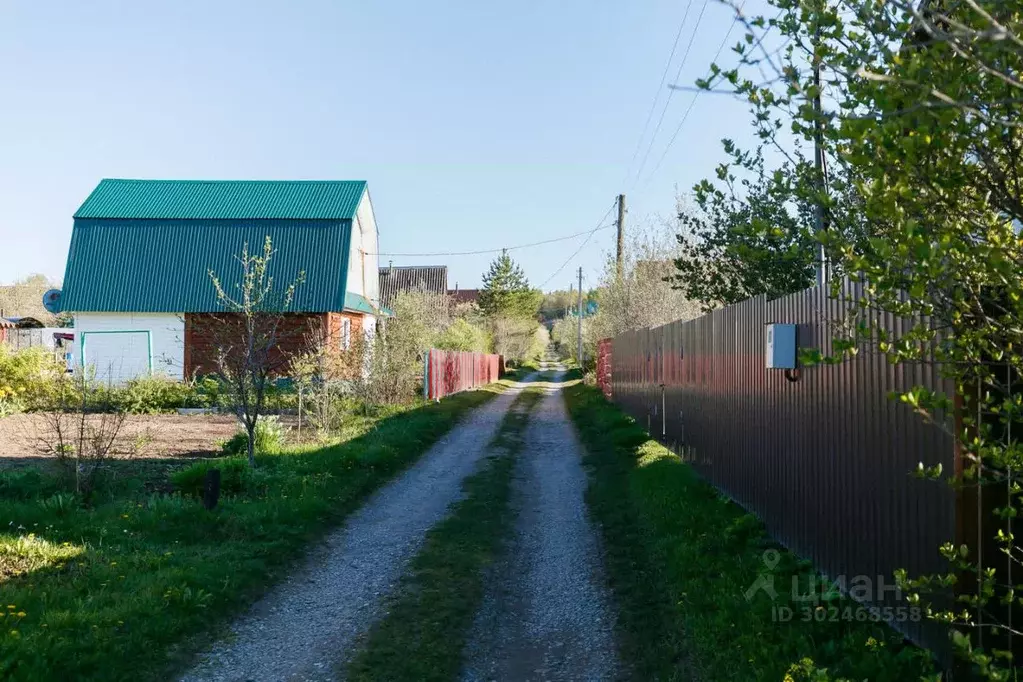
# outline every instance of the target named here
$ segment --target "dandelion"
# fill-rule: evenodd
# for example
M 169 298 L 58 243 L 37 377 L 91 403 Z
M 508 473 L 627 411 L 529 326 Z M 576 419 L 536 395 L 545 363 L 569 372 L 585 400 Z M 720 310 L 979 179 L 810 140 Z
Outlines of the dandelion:
M 110 566 L 116 566 L 117 564 L 117 562 L 116 561 L 112 561 L 110 564 Z
M 26 612 L 22 611 L 20 611 L 16 613 L 16 615 L 17 617 L 22 618 L 26 616 L 27 615 Z
M 12 604 L 8 604 L 7 607 L 7 608 L 12 610 L 16 608 L 16 605 Z

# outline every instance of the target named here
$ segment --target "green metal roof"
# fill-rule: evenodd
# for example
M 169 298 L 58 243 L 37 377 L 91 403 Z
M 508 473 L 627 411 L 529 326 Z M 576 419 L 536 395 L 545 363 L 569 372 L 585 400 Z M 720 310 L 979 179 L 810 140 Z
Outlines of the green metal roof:
M 380 314 L 380 311 L 376 310 L 368 299 L 359 294 L 352 292 L 347 292 L 344 301 L 344 310 L 372 314 Z
M 330 220 L 353 219 L 366 187 L 366 181 L 233 181 L 103 179 L 75 214 L 75 218 L 153 219 L 295 219 Z
M 267 220 L 173 220 L 75 219 L 60 307 L 69 312 L 97 311 L 112 312 L 210 312 L 222 310 L 208 272 L 213 269 L 229 294 L 237 291 L 235 284 L 240 280 L 241 268 L 236 258 L 246 243 L 251 253 L 261 253 L 265 238 L 270 235 L 274 251 L 269 272 L 280 291 L 304 271 L 304 281 L 296 290 L 290 311 L 314 312 L 341 311 L 345 306 L 351 221 Z

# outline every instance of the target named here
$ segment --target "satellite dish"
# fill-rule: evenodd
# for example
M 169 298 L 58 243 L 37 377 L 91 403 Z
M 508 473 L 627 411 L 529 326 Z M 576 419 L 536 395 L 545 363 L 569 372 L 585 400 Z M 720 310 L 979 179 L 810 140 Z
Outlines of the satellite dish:
M 61 290 L 57 289 L 50 289 L 43 296 L 43 306 L 49 313 L 58 314 L 61 310 L 60 303 L 62 294 Z

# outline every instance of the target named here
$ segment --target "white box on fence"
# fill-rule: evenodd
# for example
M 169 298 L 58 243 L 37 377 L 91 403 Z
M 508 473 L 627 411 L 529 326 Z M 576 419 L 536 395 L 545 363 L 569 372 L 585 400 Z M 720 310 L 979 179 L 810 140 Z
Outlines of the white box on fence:
M 793 369 L 797 367 L 796 324 L 767 324 L 766 329 L 766 369 Z

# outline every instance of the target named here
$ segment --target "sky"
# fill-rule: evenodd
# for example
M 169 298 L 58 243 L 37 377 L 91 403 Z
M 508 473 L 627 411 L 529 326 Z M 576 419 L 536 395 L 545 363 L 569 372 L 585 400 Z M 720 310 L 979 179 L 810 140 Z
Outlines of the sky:
M 733 23 L 733 10 L 715 0 L 615 2 L 600 0 L 387 2 L 223 0 L 0 1 L 0 284 L 39 272 L 58 280 L 63 276 L 74 212 L 101 178 L 240 179 L 366 179 L 369 184 L 384 253 L 426 253 L 498 249 L 588 231 L 601 224 L 617 193 L 627 193 L 627 229 L 672 216 L 677 188 L 684 192 L 721 162 L 720 138 L 748 139 L 746 106 L 726 95 L 700 95 L 671 147 L 666 146 L 695 95 L 658 87 L 682 19 L 689 10 L 666 81 L 690 85 L 705 72 Z M 511 252 L 535 287 L 567 288 L 581 265 L 587 287 L 594 285 L 616 233 L 606 228 L 591 236 Z M 493 254 L 470 256 L 380 256 L 381 265 L 447 264 L 450 287 L 476 288 Z M 636 174 L 662 110 L 665 115 L 641 176 Z M 735 26 L 727 45 L 733 45 L 744 33 Z M 735 61 L 727 46 L 720 62 Z M 644 141 L 639 137 L 653 111 Z

